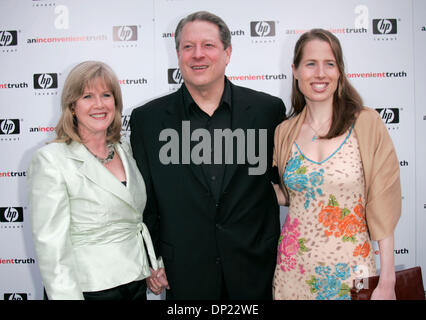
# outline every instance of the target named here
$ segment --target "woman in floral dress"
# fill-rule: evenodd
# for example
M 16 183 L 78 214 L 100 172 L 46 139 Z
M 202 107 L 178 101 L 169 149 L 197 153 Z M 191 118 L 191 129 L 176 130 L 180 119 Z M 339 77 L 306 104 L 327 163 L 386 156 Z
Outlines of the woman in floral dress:
M 378 113 L 362 105 L 362 100 L 345 76 L 342 50 L 338 39 L 331 33 L 322 29 L 314 29 L 301 36 L 296 44 L 293 63 L 292 116 L 278 126 L 275 133 L 274 165 L 278 167 L 282 180 L 281 187 L 275 186 L 280 205 L 289 205 L 289 212 L 283 225 L 278 245 L 277 262 L 273 283 L 274 299 L 350 299 L 350 291 L 356 278 L 376 275 L 376 268 L 372 240 L 378 241 L 381 271 L 379 283 L 371 299 L 395 299 L 394 244 L 393 233 L 401 212 L 401 196 L 398 160 L 389 134 Z

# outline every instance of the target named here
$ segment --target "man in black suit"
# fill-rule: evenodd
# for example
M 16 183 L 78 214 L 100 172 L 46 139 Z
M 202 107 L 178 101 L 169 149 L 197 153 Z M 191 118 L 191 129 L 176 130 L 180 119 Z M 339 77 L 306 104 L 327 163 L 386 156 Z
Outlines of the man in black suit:
M 275 268 L 277 244 L 280 230 L 279 208 L 271 181 L 277 182 L 277 172 L 271 169 L 274 129 L 285 117 L 285 106 L 281 99 L 264 93 L 233 85 L 225 76 L 225 69 L 230 60 L 232 49 L 230 31 L 222 19 L 208 12 L 196 12 L 181 20 L 175 32 L 176 50 L 184 83 L 177 92 L 161 97 L 133 110 L 131 117 L 131 142 L 134 156 L 145 180 L 148 198 L 144 219 L 153 238 L 157 254 L 163 258 L 165 269 L 158 269 L 147 281 L 149 287 L 154 293 L 158 293 L 167 285 L 166 299 L 258 299 L 267 300 L 272 298 L 272 280 Z

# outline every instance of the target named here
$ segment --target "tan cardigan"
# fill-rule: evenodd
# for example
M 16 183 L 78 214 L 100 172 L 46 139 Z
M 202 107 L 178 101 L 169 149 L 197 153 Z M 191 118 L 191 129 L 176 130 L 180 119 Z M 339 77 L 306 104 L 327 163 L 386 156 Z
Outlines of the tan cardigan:
M 401 214 L 401 192 L 399 164 L 391 138 L 380 116 L 375 110 L 365 107 L 356 120 L 354 128 L 358 141 L 364 173 L 365 183 L 366 218 L 371 240 L 381 240 L 393 234 L 395 228 Z M 277 166 L 281 179 L 281 186 L 288 202 L 289 196 L 282 178 L 287 162 L 290 157 L 292 146 L 306 117 L 306 107 L 300 114 L 281 123 L 275 130 L 273 161 L 273 165 Z

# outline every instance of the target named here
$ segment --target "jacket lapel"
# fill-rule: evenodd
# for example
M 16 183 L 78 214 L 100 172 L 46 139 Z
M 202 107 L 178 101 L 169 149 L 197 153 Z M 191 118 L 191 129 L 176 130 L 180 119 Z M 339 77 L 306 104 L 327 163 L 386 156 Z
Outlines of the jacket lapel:
M 69 158 L 82 162 L 79 168 L 79 172 L 99 187 L 121 199 L 134 208 L 137 209 L 132 196 L 126 187 L 94 157 L 90 153 L 82 143 L 72 142 L 69 146 Z M 117 147 L 118 151 L 126 171 L 126 177 L 129 177 L 128 170 L 129 166 L 126 157 L 120 147 Z
M 120 190 L 125 190 L 127 195 L 123 199 L 131 205 L 137 210 L 142 211 L 146 202 L 146 192 L 145 183 L 138 169 L 135 161 L 131 153 L 130 146 L 124 143 L 122 144 L 117 144 L 116 149 L 122 161 L 126 174 L 126 180 L 127 188 L 120 188 Z M 126 197 L 130 194 L 130 198 Z
M 204 177 L 201 166 L 194 164 L 191 159 L 191 143 L 190 136 L 191 132 L 187 130 L 186 131 L 187 127 L 183 127 L 182 122 L 186 120 L 183 109 L 183 103 L 182 92 L 183 88 L 182 87 L 174 94 L 174 100 L 166 110 L 166 114 L 164 119 L 163 124 L 164 129 L 173 129 L 177 131 L 179 138 L 179 161 L 180 165 L 186 167 L 189 171 L 207 190 L 209 189 Z M 185 140 L 186 147 L 181 143 Z M 186 157 L 185 161 L 182 160 Z
M 245 93 L 240 91 L 241 89 L 231 83 L 232 95 L 232 130 L 234 133 L 236 129 L 242 129 L 244 132 L 245 142 L 245 154 L 246 158 L 245 161 L 247 161 L 247 129 L 256 129 L 253 125 L 254 116 L 250 105 L 250 101 L 246 97 Z M 225 191 L 227 187 L 235 173 L 238 167 L 237 160 L 237 143 L 233 143 L 229 146 L 233 148 L 233 156 L 232 163 L 226 165 L 224 178 L 222 186 L 222 191 Z

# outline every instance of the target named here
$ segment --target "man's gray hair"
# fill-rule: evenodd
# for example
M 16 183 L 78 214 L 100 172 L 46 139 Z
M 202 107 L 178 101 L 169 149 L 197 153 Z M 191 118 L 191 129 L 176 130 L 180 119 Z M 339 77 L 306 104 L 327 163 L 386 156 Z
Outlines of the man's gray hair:
M 182 19 L 181 19 L 176 28 L 175 35 L 175 40 L 176 50 L 179 51 L 180 39 L 181 33 L 183 28 L 187 23 L 197 21 L 204 21 L 212 23 L 218 26 L 221 42 L 226 50 L 231 44 L 231 34 L 229 29 L 225 22 L 219 17 L 209 12 L 205 11 L 199 11 L 194 13 L 193 13 Z

